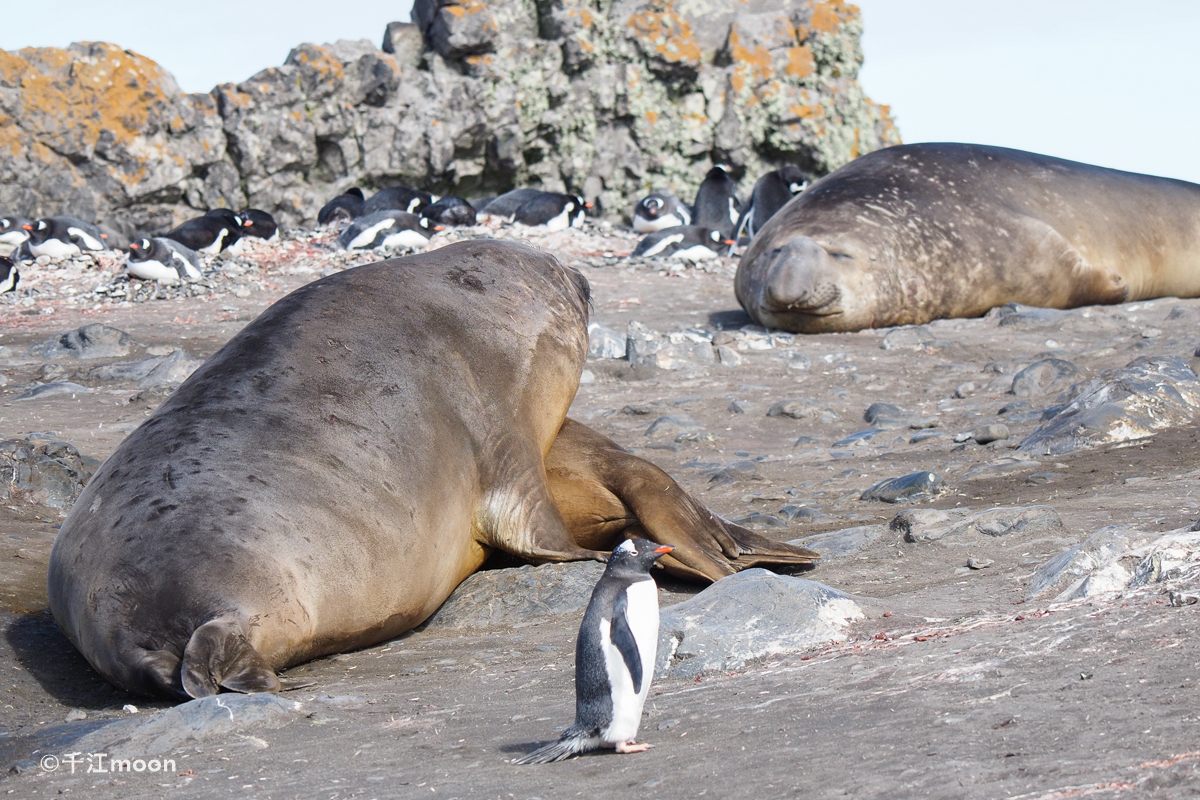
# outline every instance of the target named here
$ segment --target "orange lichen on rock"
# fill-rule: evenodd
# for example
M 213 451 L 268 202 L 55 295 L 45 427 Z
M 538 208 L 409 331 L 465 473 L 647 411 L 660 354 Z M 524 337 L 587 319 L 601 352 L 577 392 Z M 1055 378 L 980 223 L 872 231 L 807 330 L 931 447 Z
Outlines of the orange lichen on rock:
M 788 75 L 797 78 L 805 78 L 814 74 L 816 68 L 814 55 L 807 46 L 803 45 L 787 49 L 787 62 L 786 71 Z
M 315 71 L 319 75 L 321 80 L 340 83 L 345 80 L 345 71 L 341 62 L 330 54 L 324 47 L 312 46 L 297 50 L 295 57 L 296 62 Z
M 689 23 L 674 8 L 675 0 L 657 0 L 633 13 L 627 22 L 633 36 L 645 50 L 668 62 L 697 66 L 702 62 L 702 52 Z
M 858 18 L 860 13 L 858 7 L 838 0 L 818 0 L 811 4 L 811 14 L 809 23 L 813 32 L 826 33 L 834 32 L 845 22 Z
M 789 108 L 789 112 L 799 119 L 822 118 L 825 113 L 824 108 L 819 105 L 794 105 Z

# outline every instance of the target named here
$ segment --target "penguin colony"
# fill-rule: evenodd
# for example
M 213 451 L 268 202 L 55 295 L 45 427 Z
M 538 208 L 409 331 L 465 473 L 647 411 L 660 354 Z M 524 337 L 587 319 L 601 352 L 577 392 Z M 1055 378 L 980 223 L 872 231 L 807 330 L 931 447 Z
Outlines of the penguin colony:
M 576 640 L 576 719 L 558 740 L 513 761 L 518 764 L 548 763 L 593 750 L 612 748 L 621 754 L 645 751 L 652 745 L 635 742 L 656 659 L 659 622 L 657 586 L 649 572 L 661 556 L 672 551 L 674 547 L 639 538 L 624 541 L 612 552 L 605 570 L 594 589 Z
M 18 265 L 44 256 L 54 259 L 71 258 L 85 252 L 125 250 L 127 274 L 136 279 L 170 285 L 203 280 L 206 260 L 222 253 L 239 254 L 246 239 L 278 240 L 280 228 L 268 212 L 251 208 L 238 212 L 218 207 L 157 235 L 139 234 L 132 243 L 124 243 L 120 235 L 69 214 L 33 219 L 18 215 L 0 217 L 0 255 L 13 261 L 11 268 L 0 262 L 0 294 L 16 290 L 19 279 Z M 580 196 L 522 187 L 497 196 L 466 199 L 452 196 L 440 197 L 415 187 L 388 186 L 369 196 L 355 186 L 327 202 L 317 216 L 318 227 L 339 230 L 337 245 L 348 251 L 382 249 L 412 252 L 426 250 L 432 236 L 448 227 L 471 226 L 486 220 L 547 233 L 581 227 L 586 216 L 600 215 L 599 201 L 588 202 Z M 639 201 L 633 209 L 633 229 L 646 235 L 631 255 L 643 258 L 671 258 L 695 263 L 735 252 L 738 242 L 751 240 L 765 222 L 806 186 L 805 174 L 797 167 L 785 167 L 761 176 L 746 202 L 739 202 L 736 183 L 724 165 L 710 169 L 690 206 L 668 193 L 654 192 Z

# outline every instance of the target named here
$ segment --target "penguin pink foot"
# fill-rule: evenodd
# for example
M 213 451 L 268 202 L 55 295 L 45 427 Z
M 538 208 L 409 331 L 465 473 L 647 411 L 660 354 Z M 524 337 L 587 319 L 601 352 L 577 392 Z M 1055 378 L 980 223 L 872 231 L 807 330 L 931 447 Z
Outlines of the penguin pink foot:
M 624 754 L 643 752 L 650 749 L 654 746 L 649 743 L 637 743 L 632 740 L 625 742 L 617 742 L 615 748 L 617 753 Z

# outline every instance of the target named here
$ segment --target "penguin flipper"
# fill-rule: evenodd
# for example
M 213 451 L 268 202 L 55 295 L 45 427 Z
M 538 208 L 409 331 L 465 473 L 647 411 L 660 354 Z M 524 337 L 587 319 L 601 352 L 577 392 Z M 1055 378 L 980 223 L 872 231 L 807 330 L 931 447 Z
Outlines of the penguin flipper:
M 641 691 L 644 672 L 639 650 L 627 618 L 628 604 L 626 591 L 621 591 L 616 598 L 610 632 L 610 639 L 619 652 L 631 676 L 635 693 Z
M 244 693 L 268 692 L 277 694 L 282 686 L 274 671 L 248 641 L 240 624 L 233 619 L 219 618 L 208 622 L 196 629 L 185 648 L 181 675 L 183 688 L 193 699 L 217 694 L 222 689 Z

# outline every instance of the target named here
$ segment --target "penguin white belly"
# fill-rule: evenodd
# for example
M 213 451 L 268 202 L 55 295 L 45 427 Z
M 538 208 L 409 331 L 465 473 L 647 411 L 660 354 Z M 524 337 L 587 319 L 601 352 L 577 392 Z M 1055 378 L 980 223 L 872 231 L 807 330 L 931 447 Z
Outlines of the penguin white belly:
M 81 229 L 74 227 L 68 227 L 68 234 L 79 239 L 88 250 L 99 251 L 106 249 L 104 243 L 96 239 L 86 232 Z
M 234 244 L 226 248 L 226 252 L 233 255 L 238 255 L 242 254 L 246 240 L 243 238 L 239 238 Z
M 31 253 L 36 257 L 44 255 L 54 258 L 59 258 L 72 257 L 80 254 L 81 250 L 78 245 L 51 238 L 39 244 L 31 244 L 29 247 Z
M 728 201 L 729 203 L 729 216 L 732 224 L 736 226 L 739 220 L 739 216 L 736 205 L 735 199 L 731 197 Z
M 16 287 L 18 280 L 18 272 L 15 267 L 10 270 L 8 276 L 2 281 L 0 281 L 0 294 L 2 294 L 13 291 Z
M 402 248 L 412 250 L 425 250 L 428 245 L 428 239 L 416 231 L 405 229 L 389 235 L 383 240 L 382 246 L 386 248 Z
M 688 248 L 677 250 L 668 257 L 696 262 L 703 260 L 718 258 L 718 254 L 705 245 L 696 245 Z
M 611 644 L 610 631 L 611 625 L 607 620 L 600 623 L 606 666 L 610 682 L 613 711 L 611 723 L 600 732 L 603 740 L 608 743 L 626 742 L 634 739 L 640 726 L 642 711 L 652 680 L 657 651 L 659 616 L 657 586 L 652 578 L 633 583 L 627 590 L 627 609 L 626 618 L 638 650 L 642 666 L 642 683 L 639 690 L 635 690 L 630 672 L 619 650 Z
M 549 232 L 555 232 L 563 230 L 569 227 L 571 223 L 569 211 L 564 207 L 563 211 L 558 215 L 545 222 L 542 226 Z
M 654 232 L 668 228 L 675 227 L 687 224 L 678 216 L 671 214 L 660 217 L 655 220 L 650 220 L 639 216 L 635 216 L 633 226 L 636 231 L 644 233 Z
M 14 249 L 18 247 L 29 238 L 29 234 L 23 230 L 13 230 L 0 234 L 0 244 L 11 246 Z
M 642 253 L 642 257 L 651 258 L 662 253 L 669 247 L 683 241 L 685 235 L 681 234 L 667 236 L 652 246 Z
M 396 221 L 390 218 L 387 218 L 364 230 L 348 243 L 347 250 L 368 248 L 373 246 L 373 243 L 380 232 L 392 227 Z
M 180 273 L 174 266 L 165 264 L 157 260 L 147 260 L 139 262 L 127 262 L 126 267 L 129 274 L 140 279 L 154 281 L 164 285 L 172 285 L 180 282 Z

